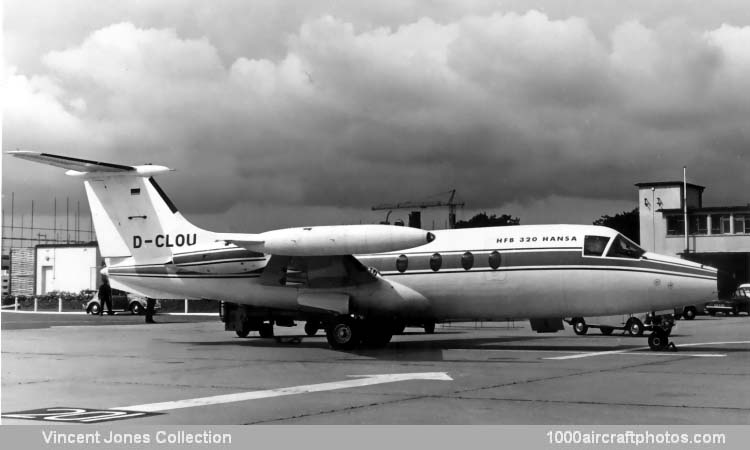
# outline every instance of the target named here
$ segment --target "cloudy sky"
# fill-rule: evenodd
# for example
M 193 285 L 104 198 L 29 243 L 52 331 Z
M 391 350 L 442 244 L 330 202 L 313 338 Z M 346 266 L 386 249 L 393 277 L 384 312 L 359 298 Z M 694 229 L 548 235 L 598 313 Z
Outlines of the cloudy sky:
M 707 204 L 748 204 L 750 133 L 750 8 L 745 1 L 631 1 L 576 0 L 522 1 L 239 1 L 5 0 L 4 5 L 3 149 L 27 149 L 121 163 L 160 163 L 178 170 L 159 181 L 181 210 L 199 225 L 222 231 L 256 231 L 285 226 L 378 221 L 384 216 L 368 210 L 375 203 L 421 199 L 455 188 L 466 205 L 464 219 L 481 210 L 520 216 L 523 223 L 588 223 L 604 213 L 613 214 L 636 206 L 635 182 L 681 179 L 683 165 L 687 165 L 690 182 L 706 185 Z M 81 199 L 83 187 L 60 172 L 3 156 L 3 207 L 6 221 L 10 192 L 15 192 L 17 213 L 35 198 L 38 210 L 51 211 L 52 197 Z M 425 227 L 444 225 L 446 211 L 436 211 Z

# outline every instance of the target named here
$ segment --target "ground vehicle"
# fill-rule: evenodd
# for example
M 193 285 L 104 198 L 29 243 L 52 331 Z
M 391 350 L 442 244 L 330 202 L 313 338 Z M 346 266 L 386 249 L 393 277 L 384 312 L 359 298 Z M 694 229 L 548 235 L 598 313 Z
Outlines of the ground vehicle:
M 144 314 L 147 307 L 146 298 L 132 294 L 116 289 L 112 289 L 112 308 L 113 312 L 120 311 L 128 311 L 132 314 Z M 83 305 L 83 309 L 89 314 L 98 314 L 102 306 L 97 291 L 92 291 L 92 296 L 90 300 Z M 161 309 L 161 304 L 157 299 L 154 309 L 157 310 Z
M 707 303 L 706 308 L 709 314 L 713 316 L 719 313 L 737 315 L 741 312 L 744 312 L 750 316 L 750 284 L 741 284 L 729 299 L 717 300 Z
M 692 305 L 688 305 L 681 307 L 675 308 L 674 313 L 676 319 L 683 318 L 687 320 L 693 320 L 696 315 L 700 315 L 707 314 L 706 308 L 707 302 Z
M 657 327 L 670 331 L 673 325 L 673 315 L 660 313 L 658 311 L 654 320 L 651 313 L 623 315 L 590 317 L 587 319 L 580 317 L 576 317 L 566 320 L 573 328 L 574 334 L 581 335 L 586 334 L 589 328 L 598 328 L 603 335 L 611 335 L 614 330 L 623 330 L 628 332 L 632 336 L 641 336 L 645 330 L 652 330 Z

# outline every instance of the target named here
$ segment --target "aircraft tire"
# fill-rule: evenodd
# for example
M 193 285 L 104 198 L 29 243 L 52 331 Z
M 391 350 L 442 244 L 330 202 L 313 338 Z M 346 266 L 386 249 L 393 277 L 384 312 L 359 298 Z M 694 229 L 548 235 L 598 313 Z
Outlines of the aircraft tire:
M 274 336 L 273 324 L 271 323 L 263 323 L 262 325 L 261 323 L 259 330 L 259 334 L 261 338 L 273 338 Z
M 316 335 L 320 327 L 320 326 L 319 322 L 315 321 L 307 321 L 304 327 L 304 332 L 305 330 L 306 335 L 311 337 Z
M 694 320 L 696 315 L 696 312 L 694 308 L 686 308 L 683 313 L 683 317 L 687 320 Z
M 588 332 L 588 327 L 585 323 L 584 319 L 580 318 L 576 318 L 578 319 L 574 319 L 572 324 L 574 333 L 577 335 L 584 335 Z
M 390 324 L 386 322 L 375 322 L 366 324 L 363 330 L 362 341 L 363 345 L 373 348 L 380 348 L 386 346 L 392 338 L 393 334 L 390 328 Z
M 602 334 L 603 335 L 608 336 L 612 334 L 614 330 L 614 328 L 610 327 L 600 327 L 600 331 Z
M 644 328 L 642 323 L 639 319 L 635 318 L 630 318 L 626 324 L 626 328 L 628 332 L 631 336 L 642 336 L 644 332 Z
M 88 306 L 87 311 L 88 314 L 96 315 L 99 313 L 100 305 L 96 303 L 92 303 Z
M 650 334 L 648 338 L 648 342 L 649 346 L 652 351 L 662 351 L 666 349 L 669 344 L 668 339 L 668 335 L 664 330 L 657 328 Z
M 433 322 L 428 322 L 424 324 L 424 330 L 426 334 L 434 334 L 435 330 L 435 323 Z
M 246 338 L 249 334 L 250 330 L 246 328 L 243 328 L 235 330 L 237 336 L 241 338 Z
M 347 317 L 343 317 L 335 320 L 326 328 L 326 337 L 329 344 L 334 350 L 349 350 L 354 348 L 361 343 L 361 324 L 352 319 Z

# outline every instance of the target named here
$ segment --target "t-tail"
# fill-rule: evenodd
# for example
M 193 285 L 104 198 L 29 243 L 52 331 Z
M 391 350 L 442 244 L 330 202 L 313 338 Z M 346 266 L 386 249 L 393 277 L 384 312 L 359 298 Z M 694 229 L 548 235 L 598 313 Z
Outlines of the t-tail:
M 200 243 L 215 242 L 216 234 L 196 227 L 184 218 L 154 179 L 154 175 L 171 171 L 168 167 L 153 165 L 128 166 L 80 159 L 30 151 L 12 151 L 8 153 L 16 157 L 68 169 L 67 175 L 79 177 L 83 179 L 101 254 L 110 265 L 131 257 L 135 265 L 166 264 L 172 261 L 174 252 L 187 251 Z

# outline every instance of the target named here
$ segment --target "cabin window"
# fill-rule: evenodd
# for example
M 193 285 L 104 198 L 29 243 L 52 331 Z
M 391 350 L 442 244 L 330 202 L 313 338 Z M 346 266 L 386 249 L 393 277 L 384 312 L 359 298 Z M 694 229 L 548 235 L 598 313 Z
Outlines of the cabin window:
M 615 239 L 607 255 L 609 257 L 613 257 L 638 259 L 646 252 L 634 243 L 622 235 L 618 235 Z
M 462 267 L 466 270 L 470 270 L 473 266 L 474 262 L 474 257 L 472 253 L 467 251 L 462 255 L 461 259 L 461 263 Z
M 502 258 L 500 253 L 496 250 L 489 255 L 489 264 L 492 269 L 495 270 L 499 268 L 501 264 L 501 260 Z
M 585 236 L 584 241 L 584 256 L 602 256 L 607 244 L 609 241 L 609 237 L 599 236 Z
M 396 263 L 396 267 L 398 271 L 403 273 L 407 270 L 408 264 L 408 259 L 406 255 L 402 254 L 397 258 Z
M 442 258 L 440 254 L 439 253 L 435 253 L 430 257 L 429 264 L 431 269 L 436 272 L 436 271 L 441 270 L 440 269 L 442 265 Z

